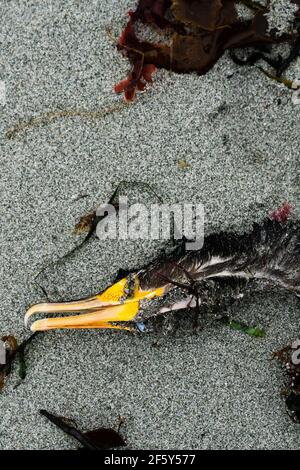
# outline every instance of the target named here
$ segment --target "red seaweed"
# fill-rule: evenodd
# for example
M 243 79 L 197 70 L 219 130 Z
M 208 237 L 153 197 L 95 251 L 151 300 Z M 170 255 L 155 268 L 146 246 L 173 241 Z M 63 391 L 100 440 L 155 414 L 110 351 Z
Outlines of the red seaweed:
M 118 83 L 115 87 L 116 94 L 124 92 L 126 101 L 132 101 L 135 97 L 137 90 L 144 91 L 146 84 L 152 82 L 152 75 L 156 68 L 163 68 L 180 73 L 196 72 L 200 75 L 207 73 L 214 65 L 226 50 L 251 47 L 255 49 L 282 42 L 294 42 L 299 34 L 290 33 L 279 36 L 269 31 L 266 17 L 267 7 L 256 7 L 253 18 L 249 20 L 239 18 L 236 6 L 241 2 L 253 10 L 255 2 L 238 0 L 139 0 L 136 10 L 128 12 L 129 20 L 118 41 L 117 47 L 128 58 L 132 65 L 132 69 L 127 78 Z M 161 41 L 155 44 L 138 38 L 135 29 L 136 22 L 141 22 L 154 28 L 162 37 Z M 166 32 L 170 37 L 170 42 L 163 39 Z M 290 0 L 294 3 L 300 6 L 300 0 Z M 295 17 L 300 17 L 300 7 Z
M 290 203 L 286 202 L 281 206 L 281 207 L 271 213 L 270 218 L 280 223 L 286 223 L 292 211 L 292 207 Z
M 131 101 L 135 98 L 136 90 L 144 91 L 147 83 L 152 83 L 152 75 L 156 70 L 156 66 L 152 64 L 149 64 L 135 63 L 132 70 L 128 75 L 127 78 L 115 85 L 114 89 L 117 94 L 124 92 L 125 101 Z

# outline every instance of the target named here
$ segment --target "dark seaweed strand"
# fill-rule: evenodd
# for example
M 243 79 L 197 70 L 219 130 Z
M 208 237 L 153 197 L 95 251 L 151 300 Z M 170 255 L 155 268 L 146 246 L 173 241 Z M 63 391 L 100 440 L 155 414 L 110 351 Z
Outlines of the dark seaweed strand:
M 49 263 L 41 269 L 34 279 L 37 279 L 48 267 L 53 267 L 64 262 L 83 247 L 91 238 L 94 234 L 96 230 L 98 223 L 105 219 L 108 215 L 106 214 L 102 216 L 95 215 L 88 233 L 81 242 L 61 257 L 54 261 Z M 109 200 L 107 204 L 113 205 L 118 213 L 119 208 L 116 201 L 116 197 L 120 191 L 120 188 L 124 185 L 128 184 L 133 185 L 142 185 L 148 188 L 149 192 L 153 193 L 160 202 L 162 202 L 162 200 L 148 183 L 139 181 L 128 181 L 122 180 L 117 186 L 115 190 Z
M 279 66 L 280 67 L 275 67 L 276 69 L 276 76 L 279 77 L 288 69 L 291 64 L 300 54 L 300 33 L 299 33 L 297 38 L 295 42 L 294 42 L 292 46 L 289 54 L 287 58 L 283 60 Z
M 8 364 L 5 364 L 9 366 L 10 366 L 18 354 L 24 354 L 24 351 L 25 349 L 32 341 L 37 335 L 38 334 L 42 332 L 34 332 L 18 346 L 9 359 Z

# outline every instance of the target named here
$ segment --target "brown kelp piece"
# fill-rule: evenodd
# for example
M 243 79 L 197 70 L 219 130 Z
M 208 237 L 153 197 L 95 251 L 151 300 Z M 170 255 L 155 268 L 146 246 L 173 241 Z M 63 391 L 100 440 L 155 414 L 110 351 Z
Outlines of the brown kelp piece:
M 269 31 L 266 15 L 269 7 L 263 7 L 255 2 L 238 0 L 139 0 L 136 11 L 129 11 L 129 20 L 118 41 L 117 46 L 130 61 L 132 65 L 132 69 L 127 78 L 115 86 L 116 93 L 124 92 L 126 101 L 133 101 L 137 90 L 144 91 L 147 82 L 152 82 L 152 75 L 156 68 L 163 68 L 180 73 L 196 72 L 200 75 L 207 73 L 213 66 L 226 50 L 238 48 L 258 48 L 268 45 L 283 42 L 294 42 L 298 35 L 294 33 L 279 35 Z M 135 26 L 138 21 L 153 27 L 161 34 L 161 40 L 157 43 L 139 39 L 136 33 Z M 238 16 L 237 3 L 244 3 L 253 13 L 253 19 L 244 20 Z M 299 0 L 293 0 L 293 2 L 300 5 Z M 300 8 L 296 15 L 299 16 Z M 166 32 L 168 37 L 166 41 Z
M 197 27 L 209 31 L 213 31 L 217 28 L 219 24 L 219 20 L 223 4 L 222 0 L 204 0 L 200 2 L 196 0 L 172 0 L 172 5 L 171 9 L 173 13 L 176 20 L 185 24 Z
M 288 410 L 291 417 L 295 422 L 300 423 L 300 340 L 298 339 L 290 345 L 280 350 L 273 353 L 273 356 L 282 362 L 288 375 L 288 382 L 287 387 L 285 391 L 286 399 L 286 405 Z

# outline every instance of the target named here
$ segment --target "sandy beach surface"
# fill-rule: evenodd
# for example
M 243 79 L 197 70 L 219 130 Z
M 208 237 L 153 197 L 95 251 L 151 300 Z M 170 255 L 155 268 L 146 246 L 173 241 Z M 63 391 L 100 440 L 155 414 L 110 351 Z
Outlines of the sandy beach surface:
M 1 230 L 0 335 L 12 333 L 22 340 L 30 334 L 23 321 L 25 311 L 32 304 L 46 299 L 37 281 L 53 300 L 67 300 L 97 293 L 111 283 L 118 270 L 142 266 L 158 254 L 162 243 L 146 241 L 92 241 L 65 263 L 47 268 L 35 282 L 35 277 L 44 266 L 60 257 L 81 240 L 72 232 L 80 217 L 108 199 L 120 180 L 147 182 L 165 202 L 201 202 L 205 207 L 206 233 L 228 229 L 242 232 L 287 200 L 297 208 L 300 200 L 299 143 L 299 107 L 292 104 L 290 91 L 266 78 L 256 67 L 237 67 L 226 54 L 206 76 L 180 75 L 161 70 L 156 73 L 154 84 L 131 105 L 96 119 L 67 117 L 21 131 L 11 139 L 6 138 L 6 131 L 19 123 L 52 111 L 72 110 L 95 111 L 117 105 L 123 99 L 113 93 L 113 85 L 127 75 L 128 63 L 116 50 L 112 35 L 117 37 L 126 22 L 126 12 L 136 4 L 130 0 L 44 0 L 2 0 L 0 7 L 0 78 L 6 85 L 6 103 L 0 106 L 0 204 Z M 127 419 L 123 432 L 130 449 L 294 449 L 299 447 L 300 428 L 288 418 L 280 393 L 284 386 L 284 374 L 279 364 L 271 359 L 271 353 L 299 335 L 299 300 L 293 297 L 273 294 L 255 296 L 232 310 L 232 318 L 265 328 L 266 338 L 253 338 L 217 323 L 196 334 L 189 332 L 164 336 L 155 347 L 158 338 L 154 334 L 133 336 L 125 332 L 71 331 L 49 332 L 37 338 L 29 352 L 27 378 L 20 385 L 17 366 L 0 397 L 0 449 L 75 449 L 77 444 L 39 415 L 38 410 L 44 408 L 56 414 L 72 417 L 84 429 L 115 426 L 119 414 Z M 299 61 L 288 70 L 289 78 L 300 78 Z M 273 11 L 273 20 L 284 21 L 285 6 Z M 152 196 L 141 188 L 138 192 L 141 202 Z

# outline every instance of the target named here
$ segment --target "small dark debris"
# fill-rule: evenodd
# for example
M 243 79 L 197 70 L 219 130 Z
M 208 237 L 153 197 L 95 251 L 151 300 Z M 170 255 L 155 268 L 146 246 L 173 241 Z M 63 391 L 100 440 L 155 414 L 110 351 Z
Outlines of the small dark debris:
M 1 364 L 0 367 L 0 391 L 2 391 L 4 387 L 6 378 L 11 372 L 12 367 L 12 363 L 16 355 L 17 348 L 18 346 L 17 341 L 15 337 L 11 335 L 1 337 L 1 341 L 5 344 L 6 353 L 5 364 Z
M 286 347 L 273 353 L 273 357 L 279 360 L 283 365 L 288 377 L 288 381 L 287 386 L 285 392 L 285 400 L 289 415 L 294 422 L 300 423 L 300 342 L 299 340 Z
M 91 228 L 92 227 L 96 217 L 96 211 L 94 211 L 80 218 L 79 222 L 75 225 L 74 233 L 77 235 L 85 232 L 89 232 Z
M 31 334 L 31 336 L 25 340 L 18 346 L 18 343 L 15 337 L 12 335 L 5 336 L 0 339 L 5 343 L 6 351 L 6 360 L 5 364 L 0 364 L 0 392 L 3 390 L 5 383 L 6 378 L 9 376 L 12 370 L 12 366 L 15 359 L 18 358 L 19 360 L 19 376 L 22 381 L 26 378 L 27 366 L 26 367 L 25 353 L 27 347 L 38 333 L 38 332 Z

